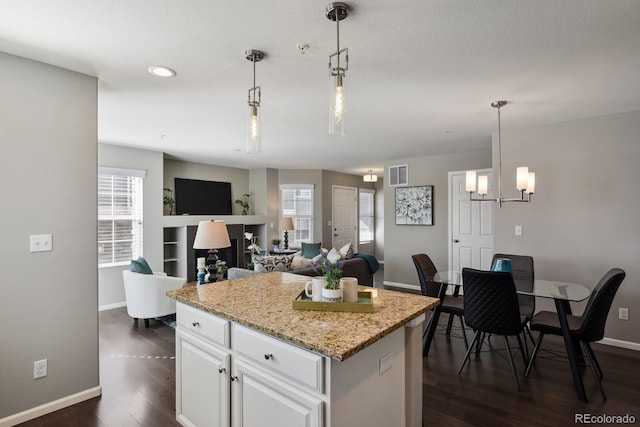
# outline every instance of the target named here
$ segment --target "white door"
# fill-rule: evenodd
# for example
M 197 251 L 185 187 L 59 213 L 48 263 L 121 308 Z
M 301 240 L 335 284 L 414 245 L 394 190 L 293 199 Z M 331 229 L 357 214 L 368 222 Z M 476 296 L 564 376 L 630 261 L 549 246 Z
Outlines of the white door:
M 449 270 L 460 271 L 465 267 L 487 270 L 490 269 L 493 253 L 493 210 L 496 203 L 488 201 L 484 202 L 470 201 L 465 187 L 466 183 L 466 172 L 449 172 L 449 179 Z M 493 197 L 493 178 L 491 169 L 477 170 L 478 175 L 487 175 L 489 185 L 487 198 Z
M 352 187 L 333 186 L 332 203 L 332 246 L 337 249 L 349 243 L 353 244 L 354 251 L 357 251 L 357 214 L 357 189 Z

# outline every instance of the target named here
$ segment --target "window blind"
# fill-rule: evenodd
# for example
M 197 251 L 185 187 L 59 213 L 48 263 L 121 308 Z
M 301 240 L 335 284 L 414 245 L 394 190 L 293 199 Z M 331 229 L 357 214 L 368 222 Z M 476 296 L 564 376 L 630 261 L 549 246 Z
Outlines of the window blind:
M 371 190 L 361 189 L 359 191 L 359 242 L 362 243 L 370 242 L 374 240 L 374 196 L 375 192 Z
M 293 238 L 289 246 L 296 247 L 300 247 L 303 242 L 313 242 L 313 206 L 314 186 L 302 184 L 289 184 L 280 186 L 281 198 L 280 202 L 281 210 L 281 217 L 291 217 L 294 224 L 295 230 L 289 233 L 289 239 Z
M 136 176 L 120 174 L 119 170 L 111 169 L 107 170 L 100 168 L 98 178 L 98 261 L 99 267 L 105 267 L 129 264 L 130 260 L 142 256 L 143 240 L 143 174 L 137 173 Z

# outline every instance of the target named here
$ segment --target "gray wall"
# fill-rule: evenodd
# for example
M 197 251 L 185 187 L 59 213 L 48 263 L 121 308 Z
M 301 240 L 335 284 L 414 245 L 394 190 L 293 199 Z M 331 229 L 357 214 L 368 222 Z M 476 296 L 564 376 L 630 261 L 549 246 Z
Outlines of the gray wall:
M 404 284 L 419 285 L 417 274 L 410 256 L 419 253 L 427 253 L 439 270 L 446 270 L 448 266 L 448 171 L 478 169 L 491 167 L 491 149 L 482 151 L 396 160 L 385 163 L 385 175 L 391 165 L 408 164 L 408 186 L 433 185 L 433 209 L 434 226 L 395 225 L 395 187 L 390 187 L 385 184 L 384 193 L 384 257 L 385 265 L 384 280 Z
M 384 179 L 379 178 L 375 186 L 375 205 L 374 209 L 375 219 L 375 249 L 374 254 L 378 260 L 384 260 L 384 246 L 385 242 L 384 235 L 384 217 L 385 219 L 384 210 L 385 201 L 384 192 Z
M 515 193 L 515 166 L 526 165 L 536 173 L 536 193 L 531 204 L 511 204 L 495 210 L 495 251 L 532 255 L 535 260 L 536 277 L 582 283 L 591 288 L 610 267 L 622 267 L 628 274 L 618 293 L 609 316 L 605 337 L 640 343 L 640 292 L 637 287 L 640 277 L 640 226 L 637 218 L 640 208 L 637 187 L 640 177 L 640 111 L 626 113 L 516 130 L 503 130 L 503 184 L 509 196 Z M 618 307 L 629 307 L 629 321 L 618 320 Z M 523 237 L 514 236 L 514 225 L 523 225 Z M 538 299 L 538 305 L 544 308 L 544 300 Z
M 227 182 L 231 182 L 233 214 L 238 215 L 242 214 L 242 207 L 234 203 L 235 199 L 241 199 L 243 194 L 247 193 L 250 194 L 249 181 L 249 169 L 235 168 L 175 160 L 165 159 L 164 164 L 164 175 L 163 186 L 174 190 L 174 177 L 183 178 Z M 254 200 L 250 197 L 249 202 L 250 208 L 248 213 L 252 215 L 257 214 L 264 215 L 264 211 L 257 212 L 254 208 Z
M 0 299 L 2 303 L 0 322 L 3 326 L 0 339 L 0 419 L 73 394 L 99 387 L 97 296 L 97 202 L 96 198 L 97 172 L 97 82 L 94 78 L 0 52 L 0 142 L 2 149 L 0 160 L 0 179 L 3 197 L 0 255 Z M 53 234 L 53 252 L 29 253 L 29 235 Z M 48 377 L 33 380 L 33 361 L 48 358 Z
M 163 153 L 100 143 L 98 147 L 98 166 L 142 170 L 147 172 L 143 182 L 143 255 L 154 271 L 164 271 L 163 258 L 163 235 L 162 228 L 163 202 Z M 98 273 L 99 305 L 102 309 L 124 304 L 125 300 L 122 273 L 129 266 L 117 266 L 119 267 L 99 268 Z

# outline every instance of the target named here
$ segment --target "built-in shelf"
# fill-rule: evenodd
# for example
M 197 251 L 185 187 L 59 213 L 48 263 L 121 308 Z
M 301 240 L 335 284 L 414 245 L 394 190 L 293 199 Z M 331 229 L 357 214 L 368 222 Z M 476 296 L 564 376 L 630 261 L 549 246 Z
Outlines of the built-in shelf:
M 268 219 L 267 215 L 222 215 L 218 216 L 200 215 L 165 215 L 162 219 L 162 223 L 163 227 L 177 227 L 193 225 L 197 226 L 200 221 L 209 220 L 224 220 L 226 224 L 253 225 L 263 225 L 267 223 Z
M 165 263 L 170 262 L 177 262 L 180 260 L 177 257 L 175 258 L 165 258 L 164 261 Z

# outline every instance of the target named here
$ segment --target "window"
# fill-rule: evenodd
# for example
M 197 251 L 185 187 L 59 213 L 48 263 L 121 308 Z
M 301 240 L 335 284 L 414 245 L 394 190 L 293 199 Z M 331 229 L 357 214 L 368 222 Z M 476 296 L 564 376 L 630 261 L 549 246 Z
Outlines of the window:
M 295 229 L 289 233 L 289 238 L 293 237 L 290 247 L 300 247 L 303 242 L 309 243 L 313 242 L 313 206 L 314 186 L 302 184 L 282 184 L 280 188 L 281 195 L 280 199 L 281 213 L 281 217 L 292 217 Z
M 366 189 L 359 189 L 359 243 L 366 243 L 374 241 L 374 197 L 375 191 Z
M 100 167 L 98 175 L 98 267 L 108 267 L 128 264 L 130 260 L 142 256 L 143 230 L 143 197 L 142 193 L 144 172 L 139 171 Z
M 389 186 L 399 186 L 408 184 L 408 165 L 398 165 L 394 166 L 389 166 Z

